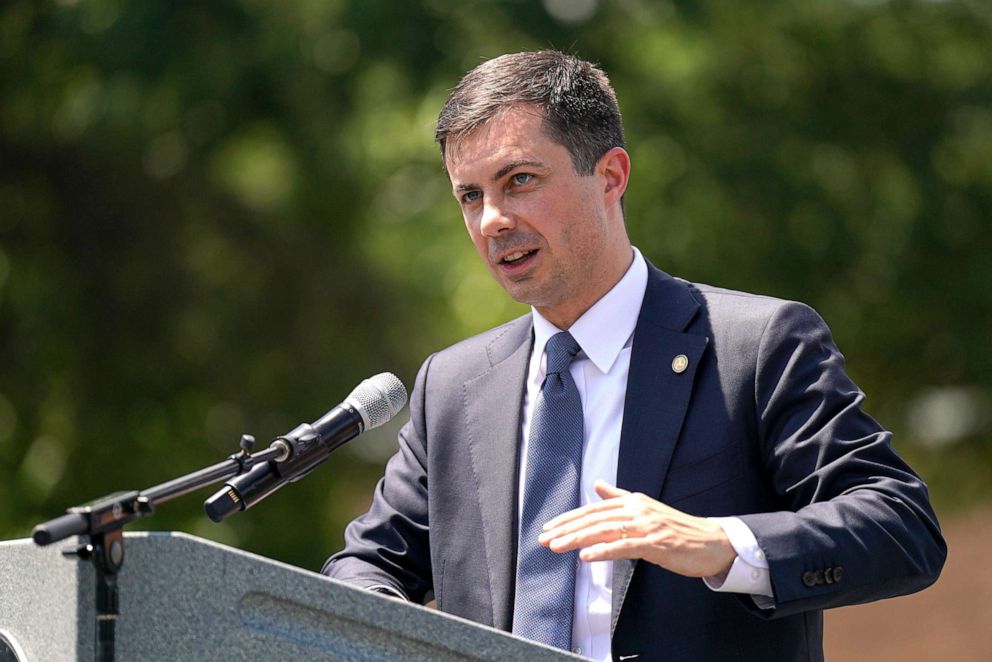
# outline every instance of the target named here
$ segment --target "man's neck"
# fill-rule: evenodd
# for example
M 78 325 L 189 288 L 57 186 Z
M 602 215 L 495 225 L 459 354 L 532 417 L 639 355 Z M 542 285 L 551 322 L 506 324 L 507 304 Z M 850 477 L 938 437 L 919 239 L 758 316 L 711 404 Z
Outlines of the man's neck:
M 562 330 L 567 330 L 593 306 L 617 285 L 627 272 L 633 262 L 634 254 L 632 246 L 627 244 L 624 258 L 615 261 L 615 267 L 611 270 L 610 277 L 603 279 L 604 285 L 583 300 L 568 300 L 558 305 L 546 307 L 535 306 L 536 310 L 547 320 Z

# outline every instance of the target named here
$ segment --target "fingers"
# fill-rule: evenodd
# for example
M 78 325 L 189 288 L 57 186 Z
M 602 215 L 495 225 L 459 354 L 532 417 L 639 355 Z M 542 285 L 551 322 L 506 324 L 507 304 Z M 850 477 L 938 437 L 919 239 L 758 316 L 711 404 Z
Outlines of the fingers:
M 611 505 L 600 508 L 586 507 L 575 511 L 567 518 L 561 517 L 551 521 L 544 528 L 539 540 L 552 538 L 573 533 L 580 530 L 592 528 L 607 522 L 618 522 L 629 519 L 621 506 Z
M 594 525 L 604 521 L 616 521 L 626 517 L 621 511 L 626 505 L 623 497 L 630 496 L 630 492 L 610 485 L 600 478 L 593 486 L 596 491 L 603 500 L 586 505 L 566 512 L 548 521 L 543 527 L 542 539 L 549 538 L 548 533 L 553 531 L 555 535 L 561 535 Z
M 630 508 L 631 492 L 613 486 L 602 480 L 597 480 L 593 487 L 603 500 L 567 512 L 549 521 L 544 527 L 544 531 L 539 537 L 538 542 L 557 552 L 561 552 L 624 539 L 636 535 L 636 531 L 632 530 L 635 512 Z
M 580 550 L 579 555 L 580 560 L 584 562 L 611 561 L 626 559 L 638 558 L 642 557 L 643 539 L 622 539 L 613 542 L 596 544 Z
M 580 526 L 573 523 L 566 528 L 559 528 L 544 533 L 538 538 L 539 543 L 556 552 L 563 552 L 590 546 L 605 542 L 611 542 L 636 537 L 636 532 L 631 530 L 631 522 L 615 518 L 608 518 L 603 520 L 585 522 Z
M 566 512 L 550 520 L 544 525 L 543 530 L 548 531 L 562 526 L 588 516 L 594 513 L 600 513 L 621 508 L 625 505 L 616 499 L 630 493 L 617 488 L 610 488 L 622 492 L 615 497 L 607 497 L 605 500 L 592 503 L 586 505 Z M 600 480 L 596 484 L 597 493 L 600 493 L 600 484 L 609 487 L 605 482 Z

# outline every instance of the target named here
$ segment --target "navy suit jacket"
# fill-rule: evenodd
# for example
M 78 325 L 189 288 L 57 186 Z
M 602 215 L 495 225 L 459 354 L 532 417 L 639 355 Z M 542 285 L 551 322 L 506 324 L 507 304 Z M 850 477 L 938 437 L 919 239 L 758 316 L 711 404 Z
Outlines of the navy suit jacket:
M 914 592 L 935 581 L 947 552 L 923 482 L 890 447 L 890 435 L 859 408 L 864 396 L 843 370 L 843 359 L 819 315 L 801 304 L 687 283 L 649 266 L 649 282 L 634 335 L 619 452 L 617 484 L 697 516 L 740 516 L 751 529 L 768 560 L 775 608 L 759 610 L 749 596 L 711 592 L 700 579 L 682 577 L 644 561 L 618 561 L 613 565 L 612 656 L 640 655 L 639 660 L 822 660 L 822 609 Z M 329 576 L 366 586 L 387 585 L 417 603 L 435 597 L 439 609 L 503 630 L 511 628 L 514 595 L 520 414 L 533 336 L 529 314 L 429 357 L 420 370 L 410 401 L 410 419 L 399 435 L 399 452 L 389 461 L 369 511 L 347 527 L 345 549 L 330 558 L 323 570 Z M 679 374 L 671 366 L 676 355 L 688 357 L 688 368 Z

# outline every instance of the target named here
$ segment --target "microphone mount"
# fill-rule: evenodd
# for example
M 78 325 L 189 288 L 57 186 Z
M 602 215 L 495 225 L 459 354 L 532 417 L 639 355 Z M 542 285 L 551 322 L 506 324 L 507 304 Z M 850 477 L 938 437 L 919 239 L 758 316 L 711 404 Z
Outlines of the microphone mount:
M 119 612 L 119 592 L 117 576 L 123 566 L 125 555 L 123 527 L 135 520 L 153 514 L 155 506 L 209 485 L 224 481 L 247 472 L 259 463 L 288 458 L 292 448 L 279 437 L 266 449 L 256 453 L 251 452 L 256 438 L 246 434 L 240 438 L 240 450 L 223 461 L 144 490 L 119 491 L 68 509 L 66 514 L 35 526 L 32 535 L 33 541 L 41 547 L 74 536 L 86 536 L 86 542 L 62 550 L 63 556 L 92 562 L 96 571 L 95 658 L 101 662 L 113 662 L 115 655 L 115 627 Z
M 115 627 L 119 612 L 117 577 L 125 558 L 123 527 L 138 518 L 153 514 L 155 506 L 209 485 L 247 474 L 263 463 L 273 463 L 279 478 L 291 482 L 303 477 L 323 462 L 331 451 L 365 430 L 383 424 L 400 411 L 406 402 L 407 394 L 402 382 L 390 373 L 381 373 L 360 383 L 342 404 L 334 408 L 312 424 L 301 424 L 285 435 L 278 437 L 263 451 L 252 453 L 255 437 L 245 434 L 240 439 L 240 450 L 221 462 L 144 490 L 111 493 L 99 499 L 68 509 L 66 514 L 36 526 L 31 534 L 35 543 L 44 546 L 74 536 L 85 536 L 87 542 L 62 551 L 64 556 L 92 561 L 96 570 L 95 653 L 99 662 L 113 662 L 115 654 Z M 226 488 L 232 504 L 243 509 L 249 504 L 236 502 L 241 498 L 232 488 Z M 212 516 L 234 511 L 230 504 L 221 503 Z M 280 487 L 280 483 L 269 488 L 269 493 Z M 253 496 L 256 502 L 268 493 Z

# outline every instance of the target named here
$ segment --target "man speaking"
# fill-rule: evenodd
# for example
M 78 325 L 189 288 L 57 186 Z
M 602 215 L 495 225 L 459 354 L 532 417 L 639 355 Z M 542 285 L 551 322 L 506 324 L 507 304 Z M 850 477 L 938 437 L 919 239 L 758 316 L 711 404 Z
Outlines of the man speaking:
M 631 168 L 616 97 L 603 71 L 588 63 L 557 51 L 505 55 L 476 66 L 454 89 L 441 112 L 436 132 L 443 162 L 470 236 L 490 272 L 511 297 L 532 306 L 532 313 L 434 354 L 422 365 L 411 398 L 411 415 L 368 512 L 348 526 L 345 549 L 328 559 L 325 574 L 422 604 L 434 595 L 438 609 L 599 660 L 822 660 L 822 609 L 918 591 L 936 580 L 947 552 L 923 482 L 892 450 L 889 434 L 859 408 L 864 395 L 844 372 L 843 359 L 819 315 L 802 304 L 690 283 L 656 269 L 628 242 L 622 206 Z

